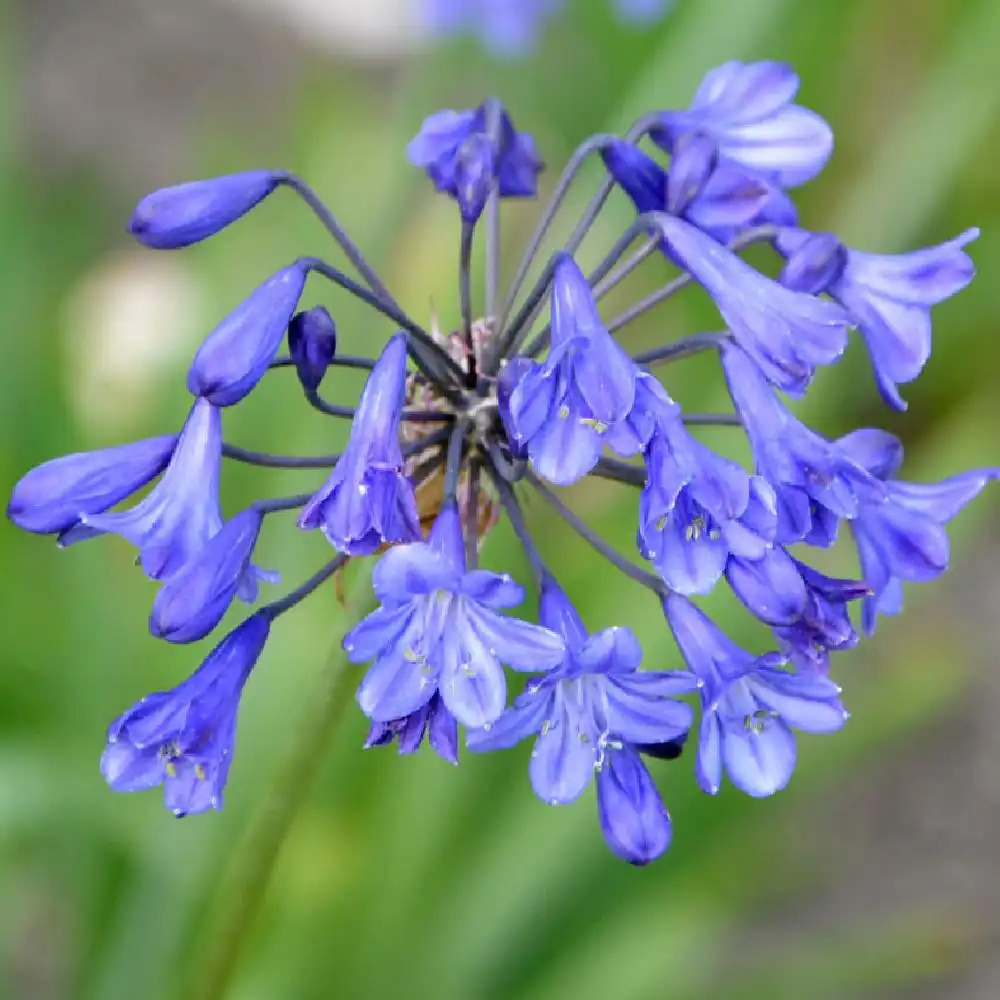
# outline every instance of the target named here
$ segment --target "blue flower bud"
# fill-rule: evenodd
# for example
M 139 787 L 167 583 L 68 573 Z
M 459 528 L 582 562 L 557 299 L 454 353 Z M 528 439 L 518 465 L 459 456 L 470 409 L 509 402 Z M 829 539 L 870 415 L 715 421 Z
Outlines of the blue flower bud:
M 304 388 L 311 391 L 317 389 L 335 355 L 336 347 L 336 325 L 326 308 L 320 306 L 298 313 L 293 317 L 288 327 L 288 341 L 290 353 L 298 374 L 299 379 Z
M 153 604 L 149 624 L 152 635 L 177 643 L 186 643 L 201 639 L 216 627 L 237 594 L 247 600 L 256 599 L 258 575 L 267 578 L 272 575 L 255 569 L 250 562 L 263 520 L 261 512 L 253 507 L 239 513 L 226 523 L 197 554 L 168 579 L 160 590 Z
M 139 489 L 162 472 L 171 458 L 177 439 L 177 435 L 166 435 L 97 451 L 72 454 L 48 461 L 28 472 L 16 485 L 7 508 L 7 515 L 18 527 L 34 533 L 45 534 L 66 532 L 78 525 L 81 515 L 102 513 Z
M 174 249 L 187 246 L 212 236 L 248 212 L 271 193 L 287 176 L 281 172 L 257 170 L 190 182 L 154 191 L 138 203 L 129 224 L 129 231 L 141 243 L 155 249 Z
M 489 195 L 493 177 L 493 160 L 492 145 L 489 138 L 483 133 L 474 133 L 463 141 L 456 154 L 455 171 L 456 196 L 463 221 L 473 223 L 477 221 L 482 213 Z
M 203 397 L 216 406 L 230 406 L 242 400 L 263 376 L 276 353 L 302 293 L 308 272 L 307 263 L 296 261 L 270 277 L 216 327 L 200 347 L 188 372 L 187 387 L 193 395 Z
M 790 255 L 780 277 L 781 284 L 795 291 L 816 294 L 824 291 L 839 280 L 847 263 L 847 249 L 833 234 L 827 233 L 808 234 Z
M 681 214 L 701 192 L 716 166 L 718 157 L 716 144 L 706 135 L 696 132 L 685 135 L 675 144 L 672 160 L 667 178 L 666 194 L 667 210 L 674 214 Z

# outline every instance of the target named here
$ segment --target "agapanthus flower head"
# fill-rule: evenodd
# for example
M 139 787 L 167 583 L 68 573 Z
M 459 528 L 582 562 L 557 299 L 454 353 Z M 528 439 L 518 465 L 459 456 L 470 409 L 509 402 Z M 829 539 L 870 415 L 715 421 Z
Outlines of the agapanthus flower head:
M 208 542 L 164 582 L 153 604 L 150 619 L 150 631 L 156 636 L 177 643 L 193 642 L 209 634 L 221 620 L 236 596 L 250 603 L 257 599 L 259 580 L 264 579 L 272 583 L 278 582 L 277 575 L 257 568 L 250 563 L 263 521 L 263 514 L 257 507 L 251 507 L 237 514 L 223 525 Z
M 502 418 L 516 447 L 525 451 L 540 474 L 555 483 L 570 484 L 588 473 L 598 461 L 608 429 L 627 417 L 635 401 L 636 366 L 603 325 L 584 275 L 570 256 L 561 257 L 555 267 L 551 294 L 552 329 L 550 354 L 542 364 L 533 363 L 520 370 L 518 380 L 502 407 Z
M 390 340 L 374 367 L 362 393 L 347 446 L 326 482 L 305 506 L 298 522 L 300 529 L 321 529 L 333 546 L 352 555 L 372 554 L 384 543 L 410 541 L 420 537 L 419 517 L 412 484 L 405 473 L 402 453 L 398 438 L 406 375 L 406 343 L 404 335 L 397 335 Z
M 541 623 L 561 635 L 566 647 L 561 663 L 545 676 L 531 680 L 522 695 L 492 726 L 469 733 L 468 748 L 480 752 L 510 747 L 527 738 L 535 738 L 529 771 L 533 789 L 540 799 L 555 806 L 578 800 L 596 773 L 601 827 L 612 850 L 634 864 L 644 864 L 665 851 L 671 836 L 670 820 L 652 780 L 640 759 L 637 745 L 663 743 L 684 736 L 692 724 L 691 707 L 676 698 L 699 689 L 698 679 L 688 672 L 639 671 L 643 651 L 629 628 L 610 628 L 589 636 L 580 617 L 554 579 L 547 576 L 542 585 L 539 615 Z
M 317 390 L 335 356 L 337 340 L 336 325 L 326 307 L 318 306 L 295 314 L 288 325 L 288 342 L 290 354 L 302 386 L 308 391 Z
M 863 504 L 851 523 L 864 579 L 872 593 L 862 602 L 862 621 L 865 633 L 874 634 L 878 614 L 899 614 L 903 603 L 903 582 L 928 582 L 940 576 L 948 567 L 950 554 L 946 525 L 991 481 L 1000 477 L 1000 468 L 985 468 L 961 473 L 938 483 L 918 484 L 892 478 L 902 459 L 902 448 L 898 440 L 888 433 L 867 428 L 842 437 L 838 443 L 841 449 L 873 474 L 885 480 L 886 501 L 880 504 Z
M 177 435 L 164 435 L 106 449 L 69 455 L 48 461 L 28 472 L 15 486 L 7 508 L 7 515 L 18 527 L 33 533 L 62 535 L 79 525 L 82 516 L 102 513 L 141 488 L 162 472 L 170 460 L 177 442 Z
M 218 492 L 222 449 L 221 420 L 219 410 L 205 399 L 198 399 L 193 406 L 162 477 L 153 489 L 135 506 L 126 511 L 84 515 L 81 520 L 87 526 L 124 537 L 139 549 L 139 560 L 145 574 L 153 579 L 167 579 L 201 551 L 222 526 Z
M 239 694 L 274 621 L 320 589 L 356 557 L 381 554 L 371 576 L 379 605 L 343 638 L 348 660 L 370 664 L 356 695 L 371 725 L 365 746 L 395 745 L 405 755 L 423 745 L 456 764 L 460 725 L 477 752 L 532 739 L 531 783 L 545 803 L 573 802 L 595 777 L 599 822 L 611 851 L 637 865 L 663 854 L 672 824 L 645 761 L 680 757 L 695 712 L 677 697 L 701 691 L 696 774 L 705 792 L 717 793 L 725 774 L 751 796 L 768 796 L 788 783 L 797 759 L 793 731 L 833 732 L 847 717 L 829 673 L 831 655 L 858 643 L 849 605 L 861 599 L 864 631 L 901 606 L 903 581 L 930 581 L 949 564 L 947 522 L 1000 471 L 981 468 L 929 486 L 898 480 L 902 445 L 884 431 L 864 430 L 833 441 L 799 421 L 780 395 L 803 395 L 817 367 L 838 361 L 851 323 L 861 327 L 887 399 L 923 367 L 929 348 L 929 308 L 968 283 L 973 270 L 964 250 L 975 230 L 938 247 L 893 257 L 858 253 L 836 235 L 800 230 L 787 188 L 814 176 L 829 155 L 832 136 L 823 120 L 794 104 L 799 79 L 781 63 L 727 64 L 708 74 L 689 110 L 643 115 L 618 139 L 592 135 L 572 155 L 506 289 L 501 288 L 501 198 L 533 196 L 541 164 L 531 137 L 516 130 L 500 102 L 429 115 L 407 154 L 459 208 L 456 329 L 411 318 L 316 193 L 292 174 L 256 172 L 167 189 L 143 200 L 134 228 L 152 246 L 177 246 L 213 235 L 282 184 L 305 201 L 353 268 L 352 277 L 317 257 L 302 257 L 263 284 L 207 338 L 188 373 L 196 401 L 180 434 L 45 463 L 17 484 L 7 513 L 29 531 L 57 533 L 64 546 L 102 532 L 118 532 L 136 544 L 146 575 L 163 581 L 149 620 L 152 633 L 180 644 L 215 630 L 236 597 L 254 601 L 263 572 L 250 563 L 265 517 L 296 509 L 302 529 L 320 528 L 338 552 L 304 582 L 264 606 L 219 644 L 188 682 L 143 700 L 112 725 L 102 767 L 112 787 L 126 790 L 165 783 L 168 805 L 180 814 L 217 806 L 228 773 Z M 617 573 L 655 598 L 666 615 L 688 670 L 640 670 L 640 646 L 626 624 L 590 634 L 532 536 L 530 499 L 544 502 Z M 352 424 L 341 455 L 277 455 L 223 442 L 219 407 L 237 404 L 269 373 L 300 391 L 308 408 Z M 309 273 L 340 286 L 397 331 L 376 358 L 339 353 L 334 321 L 322 306 L 296 312 Z M 605 542 L 555 489 L 590 476 L 632 491 L 642 563 Z M 632 352 L 627 328 L 692 283 L 709 292 L 726 326 Z M 221 459 L 277 469 L 325 470 L 308 492 L 258 499 L 224 522 L 218 496 Z M 719 361 L 735 412 L 694 413 L 673 400 L 658 377 L 659 368 L 707 351 Z M 539 624 L 503 613 L 524 602 L 525 591 L 509 574 L 480 567 L 483 539 L 506 516 L 539 594 Z M 723 580 L 777 651 L 758 656 L 736 645 L 685 596 L 711 592 Z M 614 180 L 641 213 L 586 273 L 577 262 Z M 846 521 L 858 545 L 862 580 L 833 578 L 816 569 L 799 544 L 830 547 Z M 540 257 L 570 190 L 599 156 L 609 169 L 590 203 L 547 257 Z M 665 266 L 671 271 L 657 289 L 603 319 L 605 295 L 622 294 L 636 269 Z M 327 369 L 340 366 L 369 373 L 355 407 L 320 395 Z M 770 245 L 787 259 L 775 282 L 739 256 L 754 243 Z M 733 459 L 744 449 L 702 440 L 699 424 L 733 428 L 750 446 L 751 466 Z M 504 666 L 534 675 L 509 707 Z M 513 23 L 547 11 L 514 3 L 493 12 Z M 670 155 L 662 164 L 638 145 L 649 135 Z M 163 474 L 131 510 L 113 506 Z M 454 1 L 455 24 L 481 3 Z M 473 281 L 481 251 L 486 271 L 481 295 Z M 289 356 L 276 356 L 287 328 Z
M 358 700 L 363 711 L 374 721 L 390 723 L 420 710 L 439 691 L 445 708 L 462 724 L 474 728 L 494 723 L 504 710 L 506 687 L 502 663 L 521 671 L 544 670 L 558 662 L 563 653 L 563 641 L 550 630 L 497 613 L 523 602 L 524 591 L 509 576 L 466 568 L 465 551 L 457 505 L 449 502 L 439 513 L 427 541 L 395 546 L 381 557 L 373 572 L 373 585 L 381 606 L 345 635 L 344 648 L 352 662 L 375 661 L 359 687 Z
M 750 441 L 757 470 L 775 489 L 778 507 L 778 542 L 789 543 L 805 539 L 812 544 L 832 545 L 829 514 L 835 519 L 856 517 L 861 503 L 880 503 L 885 497 L 885 490 L 873 476 L 851 459 L 850 455 L 836 443 L 829 442 L 797 420 L 781 402 L 751 358 L 734 343 L 722 347 L 722 363 L 734 404 L 743 421 Z
M 203 397 L 216 406 L 230 406 L 242 400 L 262 378 L 275 356 L 298 304 L 308 273 L 308 262 L 296 261 L 270 277 L 216 327 L 203 343 L 196 354 L 188 373 L 187 386 L 192 395 Z
M 155 191 L 139 201 L 129 223 L 129 231 L 141 243 L 154 249 L 172 249 L 185 247 L 214 235 L 248 212 L 275 190 L 287 177 L 283 172 L 255 170 L 184 183 Z
M 823 168 L 833 149 L 833 134 L 828 124 L 814 112 L 792 103 L 799 88 L 799 78 L 787 64 L 770 61 L 747 63 L 731 61 L 709 72 L 703 80 L 688 110 L 664 112 L 659 126 L 652 133 L 653 139 L 671 153 L 684 137 L 692 132 L 703 132 L 715 141 L 723 158 L 772 178 L 785 187 L 792 187 L 810 180 Z
M 974 277 L 975 267 L 963 248 L 978 237 L 979 229 L 971 228 L 948 242 L 913 252 L 894 255 L 868 253 L 846 248 L 830 233 L 811 234 L 801 229 L 783 229 L 777 234 L 776 247 L 789 258 L 781 279 L 784 284 L 814 293 L 825 292 L 843 305 L 866 343 L 879 389 L 886 402 L 898 410 L 907 409 L 896 386 L 914 380 L 925 367 L 931 352 L 931 308 L 964 288 Z
M 481 213 L 490 184 L 495 178 L 500 197 L 533 197 L 537 192 L 537 176 L 544 166 L 536 152 L 534 140 L 530 134 L 517 131 L 506 111 L 498 105 L 494 107 L 485 104 L 473 110 L 437 112 L 425 119 L 417 135 L 407 146 L 407 155 L 414 165 L 424 168 L 437 190 L 450 195 L 459 203 L 464 219 L 475 221 Z M 491 138 L 489 131 L 491 115 L 496 117 L 496 138 Z
M 756 657 L 737 646 L 712 621 L 683 596 L 673 594 L 664 600 L 664 611 L 684 658 L 703 683 L 701 694 L 703 706 L 697 761 L 697 778 L 703 790 L 713 795 L 720 789 L 724 769 L 736 787 L 754 797 L 768 796 L 787 786 L 797 761 L 793 729 L 821 734 L 841 729 L 848 716 L 839 700 L 840 688 L 822 674 L 793 674 L 782 669 L 784 658 L 774 653 Z
M 107 732 L 107 745 L 101 760 L 101 771 L 114 791 L 126 792 L 143 790 L 163 784 L 165 807 L 178 816 L 221 808 L 223 792 L 232 762 L 238 706 L 243 687 L 262 651 L 271 627 L 267 614 L 258 611 L 222 640 L 192 676 L 170 691 L 148 695 L 112 723 Z

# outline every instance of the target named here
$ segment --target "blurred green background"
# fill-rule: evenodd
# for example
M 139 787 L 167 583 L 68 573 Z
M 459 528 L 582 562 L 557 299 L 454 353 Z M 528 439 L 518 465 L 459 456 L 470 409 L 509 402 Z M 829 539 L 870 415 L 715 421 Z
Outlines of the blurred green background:
M 170 648 L 144 629 L 154 589 L 117 538 L 64 551 L 6 526 L 0 533 L 4 640 L 0 673 L 0 996 L 17 1000 L 209 997 L 204 963 L 219 962 L 216 915 L 250 907 L 241 875 L 265 810 L 292 823 L 226 994 L 231 1000 L 395 996 L 438 1000 L 892 998 L 992 1000 L 1000 995 L 1000 683 L 997 666 L 1000 528 L 989 492 L 955 524 L 953 572 L 908 596 L 908 613 L 834 666 L 854 718 L 840 736 L 804 739 L 793 785 L 772 800 L 752 801 L 727 788 L 714 800 L 696 791 L 692 756 L 653 766 L 676 824 L 672 850 L 651 868 L 635 871 L 605 850 L 592 798 L 555 810 L 534 800 L 526 775 L 528 747 L 448 766 L 432 755 L 359 750 L 367 725 L 352 703 L 320 749 L 290 762 L 287 747 L 320 718 L 314 695 L 346 627 L 365 606 L 364 571 L 352 570 L 346 611 L 328 589 L 281 622 L 246 693 L 225 811 L 177 822 L 162 810 L 158 793 L 119 797 L 106 790 L 97 768 L 106 723 L 143 694 L 177 684 L 211 646 Z M 300 253 L 334 254 L 306 210 L 283 193 L 217 239 L 182 253 L 158 254 L 131 245 L 123 229 L 136 198 L 161 183 L 260 166 L 290 167 L 315 185 L 414 317 L 456 318 L 457 214 L 406 161 L 402 150 L 426 113 L 499 95 L 548 161 L 547 190 L 573 147 L 592 131 L 620 131 L 646 109 L 685 106 L 705 70 L 727 59 L 786 58 L 803 76 L 801 99 L 833 124 L 838 144 L 829 168 L 797 197 L 806 226 L 833 229 L 856 247 L 892 252 L 942 240 L 973 224 L 984 231 L 971 250 L 981 274 L 971 288 L 935 311 L 935 353 L 903 416 L 882 407 L 857 344 L 839 368 L 822 372 L 800 412 L 827 436 L 874 421 L 904 436 L 908 479 L 931 479 L 998 460 L 1000 160 L 1000 0 L 680 0 L 665 22 L 641 34 L 614 24 L 604 2 L 570 2 L 531 59 L 502 63 L 468 42 L 419 46 L 409 0 L 158 4 L 153 0 L 25 0 L 0 8 L 0 299 L 5 331 L 0 383 L 4 488 L 42 459 L 175 429 L 185 414 L 184 368 L 200 337 L 262 279 Z M 592 628 L 627 622 L 640 634 L 650 666 L 678 665 L 657 605 L 610 572 L 535 503 L 530 522 Z M 277 373 L 225 422 L 232 443 L 291 454 L 337 450 L 344 428 L 305 410 L 287 373 Z M 324 543 L 275 515 L 258 560 L 294 583 L 328 556 Z M 624 548 L 634 536 L 634 498 L 601 483 L 572 491 L 575 508 Z M 712 325 L 711 312 L 694 292 L 664 306 L 623 335 L 636 348 Z M 317 281 L 303 301 L 329 304 L 349 351 L 374 351 L 392 328 Z M 224 507 L 311 487 L 318 475 L 227 468 Z M 702 410 L 723 403 L 722 381 L 709 362 L 668 370 L 670 391 Z M 508 275 L 539 210 L 527 201 L 504 211 L 504 258 Z M 614 197 L 582 256 L 596 260 L 631 216 L 627 203 Z M 486 543 L 486 565 L 525 569 L 505 525 Z M 609 304 L 618 307 L 662 280 L 666 265 L 652 260 Z M 738 611 L 728 611 L 731 630 L 756 649 L 766 640 Z M 351 398 L 357 381 L 331 375 L 326 394 Z M 594 166 L 570 202 L 582 206 L 600 175 Z M 854 573 L 847 551 L 829 565 Z

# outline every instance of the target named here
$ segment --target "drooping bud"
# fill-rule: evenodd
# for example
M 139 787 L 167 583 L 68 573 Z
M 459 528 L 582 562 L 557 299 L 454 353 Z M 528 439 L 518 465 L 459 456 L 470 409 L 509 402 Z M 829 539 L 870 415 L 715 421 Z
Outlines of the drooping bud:
M 153 604 L 149 624 L 152 635 L 177 643 L 192 642 L 202 638 L 216 627 L 237 594 L 248 601 L 256 598 L 258 576 L 271 576 L 251 567 L 250 561 L 262 524 L 262 514 L 258 509 L 251 507 L 234 516 L 210 539 L 206 545 L 165 582 Z
M 832 233 L 807 234 L 803 232 L 803 238 L 789 255 L 779 280 L 782 285 L 795 291 L 816 294 L 826 290 L 840 279 L 847 264 L 847 249 Z
M 494 159 L 490 139 L 483 133 L 474 133 L 463 141 L 456 154 L 455 169 L 456 196 L 463 221 L 467 223 L 475 223 L 479 218 L 485 206 L 492 184 Z
M 185 183 L 154 191 L 138 203 L 129 224 L 129 231 L 141 243 L 155 249 L 177 249 L 193 244 L 214 235 L 247 213 L 272 192 L 288 176 L 282 172 L 255 170 Z
M 293 317 L 288 327 L 288 339 L 289 349 L 301 383 L 306 390 L 312 391 L 317 389 L 335 355 L 336 345 L 336 325 L 326 308 L 319 306 L 298 313 Z
M 22 530 L 42 534 L 63 533 L 77 526 L 82 515 L 102 513 L 135 492 L 162 472 L 171 458 L 177 439 L 177 435 L 167 435 L 96 451 L 72 454 L 48 461 L 28 472 L 16 485 L 7 508 L 7 516 Z
M 205 398 L 215 406 L 230 406 L 242 400 L 263 376 L 276 353 L 302 293 L 308 272 L 308 263 L 296 261 L 270 277 L 216 327 L 200 347 L 188 372 L 187 387 L 192 394 Z

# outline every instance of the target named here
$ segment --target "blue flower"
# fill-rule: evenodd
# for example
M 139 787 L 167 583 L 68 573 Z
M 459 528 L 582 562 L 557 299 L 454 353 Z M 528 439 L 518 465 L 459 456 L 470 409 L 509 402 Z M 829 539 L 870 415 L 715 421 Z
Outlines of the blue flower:
M 848 317 L 842 308 L 834 303 L 788 289 L 763 275 L 709 236 L 679 218 L 665 218 L 659 225 L 671 252 L 710 294 L 736 341 L 753 359 L 771 383 L 792 395 L 803 395 L 816 366 L 836 362 L 846 347 Z
M 288 338 L 289 350 L 301 384 L 308 391 L 317 390 L 335 356 L 337 339 L 335 323 L 326 308 L 319 306 L 294 315 L 288 326 Z
M 788 625 L 799 620 L 805 611 L 808 598 L 807 590 L 795 561 L 781 545 L 767 546 L 761 555 L 755 558 L 730 557 L 725 568 L 726 578 L 734 593 L 757 618 L 771 626 Z
M 867 635 L 874 634 L 878 614 L 897 614 L 902 610 L 904 582 L 929 582 L 944 573 L 949 564 L 949 544 L 945 525 L 990 482 L 1000 476 L 1000 468 L 988 468 L 969 471 L 934 484 L 915 484 L 892 478 L 902 458 L 902 448 L 891 434 L 866 428 L 847 435 L 838 442 L 843 451 L 874 474 L 885 480 L 886 501 L 881 504 L 862 504 L 851 524 L 864 579 L 873 593 L 862 603 L 862 624 Z
M 112 723 L 107 732 L 107 745 L 101 760 L 101 772 L 113 790 L 123 792 L 143 790 L 164 784 L 165 807 L 178 816 L 222 808 L 222 793 L 227 780 L 233 754 L 237 714 L 242 688 L 262 651 L 271 627 L 267 614 L 258 611 L 222 640 L 191 677 L 170 691 L 148 695 Z
M 728 162 L 719 162 L 715 144 L 703 134 L 693 133 L 678 143 L 668 172 L 637 147 L 621 140 L 611 140 L 601 148 L 602 157 L 610 173 L 631 199 L 639 212 L 665 211 L 680 216 L 718 241 L 727 242 L 742 229 L 767 222 L 790 226 L 796 219 L 794 207 L 781 190 L 769 179 Z
M 158 190 L 144 197 L 137 205 L 129 224 L 129 231 L 141 243 L 155 249 L 173 249 L 187 246 L 212 236 L 251 210 L 288 177 L 282 172 L 256 170 L 185 183 Z
M 847 607 L 848 602 L 869 596 L 871 591 L 866 583 L 861 581 L 831 578 L 796 560 L 796 566 L 807 591 L 807 601 L 801 617 L 791 624 L 776 626 L 774 631 L 781 647 L 796 670 L 826 674 L 829 669 L 829 652 L 852 648 L 858 644 L 858 636 L 852 625 Z
M 262 514 L 258 509 L 251 507 L 234 516 L 188 561 L 164 583 L 153 603 L 149 624 L 152 635 L 177 643 L 192 642 L 202 638 L 215 628 L 236 596 L 247 602 L 256 601 L 259 578 L 274 583 L 278 582 L 277 575 L 254 567 L 250 562 L 262 523 Z
M 559 586 L 549 576 L 543 583 L 539 617 L 542 624 L 561 635 L 566 646 L 562 662 L 546 676 L 531 681 L 521 697 L 491 727 L 468 733 L 468 749 L 481 752 L 509 747 L 537 735 L 529 769 L 533 789 L 541 800 L 555 806 L 578 800 L 596 771 L 600 820 L 606 838 L 614 853 L 635 864 L 644 864 L 661 854 L 670 844 L 670 819 L 638 753 L 637 744 L 659 744 L 684 736 L 692 724 L 692 709 L 675 696 L 696 691 L 700 682 L 688 672 L 639 671 L 642 651 L 632 631 L 626 628 L 608 628 L 591 636 Z
M 754 797 L 766 797 L 786 786 L 796 764 L 796 747 L 792 729 L 823 734 L 841 729 L 848 716 L 839 700 L 840 688 L 821 674 L 799 675 L 779 669 L 785 660 L 774 652 L 757 658 L 737 646 L 709 619 L 684 597 L 670 594 L 664 601 L 664 610 L 679 647 L 689 666 L 704 683 L 696 774 L 701 788 L 710 795 L 719 792 L 724 768 L 737 788 Z
M 364 745 L 366 749 L 390 744 L 396 739 L 400 755 L 414 754 L 419 749 L 426 731 L 432 749 L 443 759 L 454 764 L 458 764 L 458 742 L 457 721 L 445 706 L 439 693 L 435 693 L 426 704 L 404 717 L 386 722 L 373 722 Z
M 416 166 L 424 168 L 437 190 L 450 195 L 458 201 L 466 218 L 473 222 L 481 211 L 488 188 L 483 179 L 485 170 L 490 180 L 496 176 L 500 197 L 534 197 L 537 192 L 537 177 L 544 165 L 536 154 L 534 140 L 530 134 L 516 131 L 506 111 L 500 108 L 500 134 L 496 150 L 490 147 L 487 132 L 487 106 L 483 105 L 476 109 L 460 111 L 448 110 L 439 111 L 425 119 L 418 134 L 407 146 L 408 159 Z
M 907 408 L 896 387 L 917 378 L 931 354 L 931 307 L 956 294 L 972 280 L 976 268 L 962 248 L 979 236 L 979 229 L 972 228 L 951 240 L 937 246 L 899 255 L 879 255 L 844 248 L 830 233 L 811 234 L 803 230 L 789 229 L 779 232 L 775 245 L 789 258 L 781 279 L 785 285 L 813 293 L 826 292 L 845 307 L 865 341 L 880 392 L 888 404 L 901 411 Z
M 514 446 L 527 452 L 539 474 L 557 484 L 570 484 L 588 473 L 598 461 L 608 429 L 628 416 L 635 400 L 636 366 L 602 324 L 586 279 L 570 256 L 564 255 L 556 264 L 552 284 L 552 340 L 550 352 L 543 364 L 533 363 L 518 370 L 518 382 L 506 397 L 500 412 Z
M 651 133 L 652 138 L 671 154 L 680 140 L 692 132 L 704 133 L 714 140 L 722 157 L 748 169 L 773 178 L 785 188 L 809 181 L 823 168 L 833 149 L 833 134 L 827 123 L 813 112 L 792 103 L 799 87 L 799 79 L 790 67 L 782 63 L 763 61 L 747 64 L 732 60 L 706 74 L 688 110 L 663 112 L 659 127 Z
M 299 527 L 305 530 L 320 528 L 333 546 L 352 555 L 373 554 L 382 544 L 415 540 L 421 537 L 419 519 L 412 483 L 406 476 L 399 440 L 399 424 L 404 398 L 406 374 L 406 336 L 398 333 L 386 345 L 367 380 L 352 423 L 349 441 L 340 459 L 326 482 L 304 508 L 298 520 Z
M 229 406 L 239 402 L 253 389 L 266 372 L 278 349 L 301 296 L 308 272 L 308 262 L 296 261 L 270 277 L 212 331 L 197 352 L 188 373 L 187 388 L 193 395 L 206 398 L 216 406 Z
M 877 480 L 854 461 L 839 444 L 827 441 L 796 419 L 782 404 L 750 357 L 733 344 L 725 344 L 722 350 L 723 367 L 734 404 L 744 423 L 758 472 L 775 489 L 778 511 L 777 542 L 784 544 L 804 540 L 812 544 L 831 545 L 837 518 L 855 518 L 861 502 L 880 503 L 886 492 Z
M 199 398 L 192 408 L 162 478 L 149 494 L 134 507 L 125 511 L 100 514 L 85 514 L 81 519 L 86 526 L 123 536 L 140 550 L 140 563 L 146 575 L 153 579 L 167 579 L 198 554 L 222 526 L 218 492 L 222 442 L 220 411 L 207 401 Z
M 422 0 L 424 24 L 435 34 L 451 35 L 466 31 L 474 32 L 495 54 L 509 58 L 525 55 L 533 48 L 546 23 L 565 5 L 563 0 L 461 0 Z M 672 0 L 615 0 L 615 11 L 623 22 L 638 25 L 650 24 L 672 6 Z
M 751 477 L 737 464 L 716 454 L 689 435 L 678 417 L 662 421 L 646 449 L 647 482 L 640 498 L 638 546 L 643 557 L 652 561 L 669 588 L 684 593 L 708 593 L 721 576 L 731 551 L 759 559 L 774 537 L 774 495 L 763 481 Z
M 545 670 L 561 660 L 563 640 L 547 629 L 498 614 L 496 609 L 513 607 L 523 601 L 523 590 L 508 576 L 481 570 L 467 570 L 457 505 L 449 503 L 440 512 L 427 541 L 394 547 L 381 557 L 372 574 L 375 593 L 382 605 L 347 634 L 343 645 L 352 663 L 376 660 L 359 687 L 358 700 L 363 712 L 374 721 L 390 723 L 419 711 L 439 691 L 445 708 L 462 724 L 474 728 L 494 723 L 504 709 L 506 686 L 501 661 L 518 670 Z
M 102 513 L 144 486 L 162 472 L 169 462 L 177 441 L 177 435 L 167 435 L 96 451 L 72 454 L 48 461 L 28 472 L 15 486 L 7 508 L 7 516 L 22 530 L 42 534 L 64 534 L 79 526 L 81 516 Z

